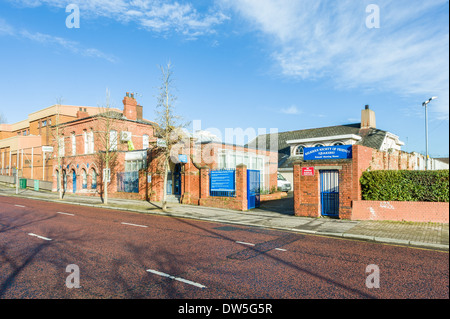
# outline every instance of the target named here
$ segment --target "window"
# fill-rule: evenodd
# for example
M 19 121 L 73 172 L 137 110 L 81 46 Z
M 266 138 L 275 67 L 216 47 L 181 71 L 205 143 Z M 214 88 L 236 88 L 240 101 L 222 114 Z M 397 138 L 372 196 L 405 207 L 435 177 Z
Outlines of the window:
M 64 157 L 65 155 L 65 146 L 64 137 L 60 137 L 62 138 L 59 138 L 58 146 L 59 152 L 59 157 Z
M 244 164 L 243 163 L 243 156 L 238 154 L 236 156 L 236 165 Z
M 336 146 L 340 146 L 344 145 L 344 144 L 340 142 L 337 142 L 332 145 Z
M 229 153 L 227 157 L 227 161 L 226 168 L 232 169 L 236 167 L 236 155 L 237 154 Z
M 252 156 L 251 155 L 250 169 L 252 169 L 256 170 L 257 168 L 257 158 Z
M 86 169 L 82 169 L 82 189 L 87 189 L 87 174 L 85 170 Z
M 92 170 L 92 180 L 91 187 L 92 189 L 96 189 L 97 187 L 97 174 L 95 170 Z
M 47 120 L 43 120 L 45 121 L 42 121 L 42 127 L 46 127 L 47 125 Z
M 111 130 L 110 133 L 110 151 L 116 151 L 118 148 L 118 135 L 117 131 L 113 130 Z
M 89 154 L 93 154 L 94 152 L 94 136 L 93 129 L 91 129 L 90 133 L 89 131 L 87 138 L 88 136 L 88 152 Z
M 324 145 L 322 144 L 316 144 L 315 147 L 324 147 Z
M 72 152 L 72 156 L 75 156 L 76 154 L 76 137 L 74 131 L 71 136 Z
M 84 148 L 84 154 L 88 154 L 88 139 L 87 132 L 85 129 L 83 132 Z
M 257 170 L 263 171 L 263 169 L 264 165 L 263 160 L 262 158 L 258 158 L 257 161 Z
M 243 164 L 247 166 L 247 169 L 256 170 L 260 170 L 261 186 L 262 187 L 264 186 L 265 176 L 265 171 L 264 156 L 259 156 L 255 154 L 247 152 L 243 152 L 227 150 L 221 150 L 218 156 L 218 165 L 217 169 L 235 169 L 237 165 Z
M 149 146 L 149 135 L 145 134 L 144 136 L 143 134 L 143 149 L 147 149 Z
M 57 191 L 61 190 L 60 189 L 60 177 L 59 172 L 60 171 L 56 170 L 57 182 Z
M 303 156 L 304 152 L 304 146 L 301 145 L 297 147 L 295 151 L 295 155 L 298 156 Z
M 145 168 L 146 161 L 144 160 L 129 160 L 125 161 L 125 171 L 128 172 L 135 172 Z

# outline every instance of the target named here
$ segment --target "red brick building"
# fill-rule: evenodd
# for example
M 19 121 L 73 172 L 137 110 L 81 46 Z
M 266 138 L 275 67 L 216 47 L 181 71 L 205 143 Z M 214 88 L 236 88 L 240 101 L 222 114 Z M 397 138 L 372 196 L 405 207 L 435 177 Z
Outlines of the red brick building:
M 60 132 L 59 143 L 55 140 L 53 144 L 53 191 L 58 191 L 59 170 L 62 170 L 64 192 L 96 196 L 103 196 L 104 178 L 108 178 L 104 163 L 98 155 L 108 149 L 105 140 L 109 140 L 109 149 L 113 150 L 116 157 L 110 168 L 108 188 L 108 196 L 112 197 L 159 201 L 163 199 L 164 179 L 161 165 L 162 161 L 158 153 L 157 138 L 155 132 L 156 123 L 143 119 L 142 106 L 138 105 L 133 95 L 127 93 L 123 101 L 124 106 L 123 111 L 107 110 L 91 116 L 80 113 L 77 119 L 59 125 Z M 187 204 L 234 208 L 240 210 L 246 210 L 245 186 L 247 169 L 259 170 L 261 187 L 267 189 L 274 189 L 277 185 L 277 163 L 278 153 L 212 141 L 206 142 L 197 140 L 186 133 L 184 138 L 177 146 L 168 176 L 167 189 L 168 200 Z M 230 198 L 209 198 L 209 171 L 221 169 L 236 169 L 236 195 Z M 184 155 L 184 161 L 180 162 L 176 156 Z
M 385 152 L 360 145 L 352 145 L 352 157 L 347 159 L 305 160 L 294 162 L 294 210 L 296 216 L 306 216 L 311 217 L 330 216 L 342 219 L 377 220 L 400 220 L 427 222 L 448 222 L 448 203 L 444 203 L 378 202 L 363 201 L 362 196 L 360 179 L 363 173 L 368 170 L 417 170 L 424 158 L 418 156 L 414 153 L 408 153 L 397 150 Z

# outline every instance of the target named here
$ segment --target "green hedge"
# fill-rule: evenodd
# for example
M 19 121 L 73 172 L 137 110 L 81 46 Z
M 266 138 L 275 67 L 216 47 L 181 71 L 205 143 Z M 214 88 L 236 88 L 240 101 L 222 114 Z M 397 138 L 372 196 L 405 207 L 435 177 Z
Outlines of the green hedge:
M 384 201 L 410 201 L 433 202 L 449 202 L 449 170 L 429 171 L 410 171 L 400 170 L 398 171 L 376 171 L 364 172 L 360 180 L 361 184 L 363 200 Z

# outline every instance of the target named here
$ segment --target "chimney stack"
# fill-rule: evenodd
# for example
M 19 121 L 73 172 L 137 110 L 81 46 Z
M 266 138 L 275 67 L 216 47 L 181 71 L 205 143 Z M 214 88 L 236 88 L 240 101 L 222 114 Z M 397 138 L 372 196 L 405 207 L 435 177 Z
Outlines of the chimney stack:
M 136 121 L 138 118 L 138 110 L 137 103 L 132 92 L 131 96 L 129 92 L 127 92 L 126 95 L 123 100 L 124 107 L 123 112 L 124 115 L 127 119 Z
M 366 105 L 364 110 L 361 111 L 361 129 L 376 128 L 376 120 L 375 113 L 374 111 L 370 109 L 369 105 Z

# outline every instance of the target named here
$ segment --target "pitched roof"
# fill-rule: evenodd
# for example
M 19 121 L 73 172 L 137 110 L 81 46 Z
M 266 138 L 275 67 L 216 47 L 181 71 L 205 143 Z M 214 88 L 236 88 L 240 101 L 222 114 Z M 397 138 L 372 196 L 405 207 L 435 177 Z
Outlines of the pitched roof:
M 271 143 L 271 139 L 278 139 L 279 165 L 280 168 L 286 168 L 291 167 L 293 162 L 299 158 L 290 155 L 290 145 L 286 142 L 293 140 L 297 140 L 315 138 L 323 138 L 336 136 L 353 134 L 362 137 L 356 144 L 376 149 L 380 149 L 388 132 L 386 131 L 374 128 L 361 129 L 361 123 L 355 123 L 353 124 L 339 125 L 327 127 L 308 129 L 261 135 L 252 140 L 247 146 L 252 147 L 261 147 L 258 142 L 266 143 L 266 149 L 270 149 Z
M 382 130 L 372 128 L 364 130 L 361 130 L 360 122 L 355 124 L 349 124 L 326 127 L 283 132 L 272 134 L 261 135 L 249 143 L 248 145 L 257 146 L 259 141 L 265 138 L 266 144 L 266 148 L 270 149 L 270 140 L 273 138 L 278 138 L 278 148 L 280 152 L 290 147 L 286 141 L 313 138 L 328 137 L 352 134 L 363 137 L 357 144 L 373 148 L 379 149 L 383 142 L 387 132 Z

